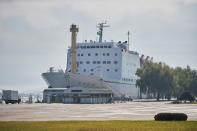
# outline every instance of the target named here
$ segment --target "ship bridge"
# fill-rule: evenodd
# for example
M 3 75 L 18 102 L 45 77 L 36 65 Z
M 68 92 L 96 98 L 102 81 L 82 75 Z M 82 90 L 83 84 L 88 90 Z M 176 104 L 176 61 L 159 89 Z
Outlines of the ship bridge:
M 91 48 L 112 48 L 117 47 L 117 43 L 113 42 L 105 42 L 99 43 L 101 42 L 97 42 L 89 41 L 91 42 L 77 43 L 77 48 L 84 49 L 88 48 L 86 49 Z

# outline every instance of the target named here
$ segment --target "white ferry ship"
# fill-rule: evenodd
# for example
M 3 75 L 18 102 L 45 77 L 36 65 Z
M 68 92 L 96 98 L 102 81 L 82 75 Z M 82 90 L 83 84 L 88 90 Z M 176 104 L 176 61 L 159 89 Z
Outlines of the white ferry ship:
M 98 87 L 102 85 L 106 86 L 113 92 L 114 96 L 119 97 L 126 97 L 134 99 L 139 97 L 140 92 L 139 88 L 136 88 L 136 81 L 137 77 L 135 74 L 138 68 L 140 68 L 140 58 L 138 52 L 132 51 L 128 49 L 129 43 L 129 36 L 128 41 L 122 42 L 107 42 L 102 40 L 103 32 L 103 28 L 106 27 L 105 23 L 99 23 L 97 27 L 98 27 L 99 31 L 97 33 L 99 37 L 99 41 L 93 41 L 76 43 L 76 45 L 72 45 L 72 47 L 68 49 L 67 58 L 67 67 L 65 71 L 61 70 L 63 69 L 56 70 L 52 68 L 47 72 L 43 73 L 42 75 L 44 79 L 47 83 L 49 88 L 57 88 L 55 89 L 63 88 L 67 89 L 78 86 L 83 87 Z M 72 35 L 72 40 L 76 41 L 76 32 L 78 32 L 78 28 L 74 28 L 76 29 Z M 71 71 L 73 66 L 74 66 L 75 71 Z M 71 49 L 75 47 L 75 50 Z M 74 65 L 73 65 L 73 61 L 75 61 Z

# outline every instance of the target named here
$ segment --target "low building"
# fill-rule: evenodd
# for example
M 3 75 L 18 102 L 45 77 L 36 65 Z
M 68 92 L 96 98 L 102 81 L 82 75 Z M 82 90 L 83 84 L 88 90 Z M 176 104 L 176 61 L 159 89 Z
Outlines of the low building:
M 72 87 L 70 88 L 49 88 L 44 90 L 43 95 L 43 101 L 47 103 L 67 103 L 74 104 L 72 103 L 89 104 L 108 103 L 110 103 L 112 102 L 113 95 L 113 92 L 109 89 L 105 87 Z
M 43 102 L 46 103 L 62 103 L 63 101 L 62 102 L 63 99 L 64 91 L 68 89 L 66 88 L 47 88 L 49 89 L 44 89 L 43 94 Z

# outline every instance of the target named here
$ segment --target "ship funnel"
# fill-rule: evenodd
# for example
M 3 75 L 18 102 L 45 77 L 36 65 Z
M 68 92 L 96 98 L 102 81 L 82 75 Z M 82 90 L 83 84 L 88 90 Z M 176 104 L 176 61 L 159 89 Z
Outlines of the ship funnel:
M 76 40 L 77 36 L 78 28 L 76 25 L 72 24 L 70 28 L 70 32 L 72 32 L 71 39 L 72 40 L 71 47 L 71 72 L 74 73 L 76 72 L 76 66 L 77 68 L 76 61 Z

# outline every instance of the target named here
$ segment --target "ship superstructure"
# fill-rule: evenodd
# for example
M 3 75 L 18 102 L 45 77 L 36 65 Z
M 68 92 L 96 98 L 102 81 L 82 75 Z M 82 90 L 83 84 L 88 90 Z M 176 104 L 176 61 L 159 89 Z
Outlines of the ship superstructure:
M 137 77 L 135 74 L 138 67 L 139 69 L 140 65 L 140 60 L 138 52 L 130 51 L 128 47 L 129 45 L 127 41 L 123 42 L 104 42 L 102 41 L 103 29 L 105 23 L 100 23 L 99 25 L 98 23 L 99 32 L 97 33 L 99 36 L 99 41 L 97 42 L 91 40 L 88 42 L 86 41 L 81 43 L 77 43 L 76 57 L 77 65 L 76 72 L 80 74 L 91 75 L 102 77 L 104 80 L 114 86 L 117 85 L 115 84 L 121 85 L 120 88 L 124 88 L 124 86 L 135 86 L 136 81 Z M 68 73 L 71 69 L 71 49 L 68 49 L 67 58 L 67 71 Z M 126 89 L 123 94 L 127 96 L 132 96 L 129 93 L 129 88 L 127 92 Z M 132 97 L 134 94 L 138 95 L 138 93 L 137 92 L 133 93 Z M 120 89 L 115 89 L 118 90 Z M 136 91 L 138 90 L 137 88 Z
M 139 55 L 137 52 L 129 51 L 126 45 L 128 43 L 126 42 L 121 43 L 109 42 L 105 42 L 101 43 L 97 42 L 85 42 L 83 43 L 78 43 L 77 46 L 77 65 L 76 72 L 80 74 L 93 75 L 102 77 L 106 80 L 112 80 L 119 81 L 124 83 L 135 84 L 137 78 L 135 74 L 138 67 L 139 68 L 140 66 Z M 67 59 L 67 71 L 69 72 L 71 69 L 71 56 L 70 49 L 68 50 Z
M 135 85 L 137 77 L 135 74 L 138 68 L 140 68 L 140 61 L 139 54 L 134 51 L 130 51 L 128 47 L 129 45 L 128 41 L 120 42 L 115 42 L 111 41 L 111 42 L 102 41 L 103 29 L 105 27 L 109 27 L 104 23 L 99 23 L 97 27 L 100 30 L 96 33 L 99 35 L 99 41 L 92 41 L 87 42 L 87 41 L 79 43 L 74 44 L 74 49 L 72 44 L 72 47 L 68 49 L 67 58 L 67 67 L 65 73 L 63 70 L 55 71 L 51 68 L 49 72 L 43 73 L 43 77 L 51 88 L 69 88 L 74 86 L 87 87 L 97 87 L 101 86 L 101 83 L 110 88 L 115 95 L 120 97 L 123 96 L 133 98 L 137 98 L 139 95 L 139 89 Z M 72 41 L 76 42 L 76 37 L 73 36 L 77 34 L 72 34 Z M 79 30 L 75 26 L 74 29 L 75 33 Z

